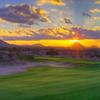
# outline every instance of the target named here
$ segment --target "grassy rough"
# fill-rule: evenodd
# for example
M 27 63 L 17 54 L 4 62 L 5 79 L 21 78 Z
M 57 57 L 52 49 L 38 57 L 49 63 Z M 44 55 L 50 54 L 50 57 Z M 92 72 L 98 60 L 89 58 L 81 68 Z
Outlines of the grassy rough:
M 0 100 L 100 100 L 100 63 L 98 62 L 86 61 L 81 59 L 81 60 L 74 59 L 70 58 L 71 59 L 59 58 L 54 57 L 56 58 L 48 57 L 46 58 L 40 57 L 35 58 L 39 61 L 47 61 L 68 62 L 72 62 L 70 63 L 81 65 L 81 67 L 71 68 L 50 68 L 49 66 L 45 66 L 32 69 L 30 69 L 26 72 L 14 75 L 4 76 L 0 76 Z M 45 59 L 47 60 L 44 60 Z

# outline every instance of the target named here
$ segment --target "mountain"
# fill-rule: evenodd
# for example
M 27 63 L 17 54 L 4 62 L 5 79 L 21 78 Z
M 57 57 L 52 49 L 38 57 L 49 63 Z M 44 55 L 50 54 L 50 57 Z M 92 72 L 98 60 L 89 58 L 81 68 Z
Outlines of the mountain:
M 11 45 L 7 43 L 2 40 L 0 40 L 0 49 L 2 47 L 6 47 L 11 46 Z
M 36 44 L 34 44 L 33 47 L 44 47 L 42 44 L 38 43 Z
M 71 44 L 71 49 L 80 49 L 80 50 L 85 48 L 85 46 L 84 46 L 79 42 L 75 42 L 72 46 Z

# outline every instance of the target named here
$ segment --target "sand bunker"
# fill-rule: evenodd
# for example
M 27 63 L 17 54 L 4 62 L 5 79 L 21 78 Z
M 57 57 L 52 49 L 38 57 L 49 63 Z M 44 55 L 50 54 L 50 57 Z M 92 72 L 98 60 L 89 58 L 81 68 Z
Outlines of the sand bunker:
M 11 74 L 18 73 L 22 72 L 27 71 L 28 68 L 39 67 L 43 66 L 41 67 L 45 66 L 53 67 L 57 67 L 61 68 L 59 67 L 63 68 L 64 67 L 69 68 L 73 67 L 73 65 L 68 63 L 64 63 L 54 62 L 45 62 L 47 63 L 43 62 L 29 62 L 27 63 L 18 64 L 14 65 L 16 64 L 6 65 L 0 65 L 0 75 L 6 75 Z

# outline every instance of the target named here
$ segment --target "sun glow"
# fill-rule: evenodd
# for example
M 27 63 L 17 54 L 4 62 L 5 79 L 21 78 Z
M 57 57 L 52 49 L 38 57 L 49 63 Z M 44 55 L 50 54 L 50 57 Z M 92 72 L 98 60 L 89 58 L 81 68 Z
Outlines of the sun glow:
M 80 40 L 76 39 L 70 40 L 74 43 L 78 43 L 76 42 L 80 43 Z
M 96 40 L 92 39 L 88 39 L 82 40 L 72 39 L 74 40 L 38 40 L 40 41 L 36 40 L 28 40 L 30 41 L 24 40 L 18 40 L 12 41 L 14 40 L 10 41 L 12 40 L 5 41 L 8 43 L 18 45 L 30 45 L 39 44 L 39 43 L 45 46 L 48 46 L 59 47 L 57 46 L 62 47 L 69 47 L 75 43 L 79 43 L 85 46 L 86 47 L 88 47 L 95 46 L 100 48 L 100 39 Z

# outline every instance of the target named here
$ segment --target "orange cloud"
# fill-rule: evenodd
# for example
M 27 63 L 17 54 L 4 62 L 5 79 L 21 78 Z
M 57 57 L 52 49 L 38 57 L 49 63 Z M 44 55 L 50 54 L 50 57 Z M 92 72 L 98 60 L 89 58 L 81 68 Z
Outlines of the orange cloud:
M 100 13 L 100 8 L 94 8 L 89 10 L 91 11 L 89 12 L 94 13 Z
M 93 20 L 100 20 L 100 17 L 92 17 Z
M 46 40 L 44 39 L 48 40 L 47 39 L 51 40 L 54 39 L 56 40 L 76 38 L 81 39 L 99 39 L 100 37 L 100 33 L 99 35 L 100 31 L 99 32 L 100 28 L 100 27 L 96 27 L 93 29 L 92 30 L 79 28 L 77 27 L 73 27 L 70 29 L 69 30 L 66 26 L 62 26 L 62 27 L 55 28 L 39 29 L 26 28 L 12 29 L 14 30 L 10 29 L 0 29 L 0 39 L 7 40 L 44 40 L 42 39 Z
M 3 28 L 1 29 L 0 27 L 0 37 L 6 37 L 4 36 L 8 37 L 6 36 L 10 37 L 8 36 L 13 37 L 17 37 L 20 36 L 18 37 L 23 36 L 29 36 L 34 32 L 36 32 L 36 30 L 28 28 L 24 28 L 14 29 L 12 30 Z
M 100 31 L 100 26 L 95 26 L 95 27 L 91 29 L 95 31 Z
M 100 0 L 95 0 L 95 4 L 100 4 Z
M 60 6 L 64 6 L 66 4 L 61 0 L 41 0 L 38 2 L 38 6 L 41 6 L 45 4 L 50 4 Z
M 43 9 L 37 9 L 36 7 L 32 6 L 31 8 L 33 12 L 34 13 L 40 15 L 42 18 L 39 19 L 43 22 L 47 22 L 51 23 L 51 21 L 49 17 L 47 12 Z
M 6 22 L 6 21 L 0 18 L 0 23 Z

